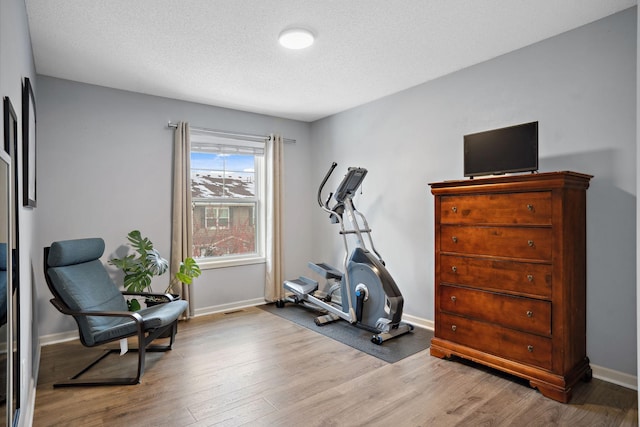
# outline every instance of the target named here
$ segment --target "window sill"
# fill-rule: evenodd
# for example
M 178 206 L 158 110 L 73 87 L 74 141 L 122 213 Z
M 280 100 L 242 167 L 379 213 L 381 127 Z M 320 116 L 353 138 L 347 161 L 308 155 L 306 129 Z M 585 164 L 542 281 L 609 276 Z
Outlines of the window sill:
M 196 259 L 196 261 L 202 270 L 211 269 L 230 267 L 249 265 L 257 264 L 261 264 L 266 262 L 265 257 L 259 256 L 253 256 L 249 257 L 237 257 L 225 259 L 204 259 L 200 260 Z

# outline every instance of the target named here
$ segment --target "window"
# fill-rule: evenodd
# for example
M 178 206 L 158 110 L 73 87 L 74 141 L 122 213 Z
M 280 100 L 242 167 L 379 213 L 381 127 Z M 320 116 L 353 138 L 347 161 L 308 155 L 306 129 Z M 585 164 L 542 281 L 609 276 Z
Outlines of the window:
M 220 207 L 210 206 L 205 205 L 205 222 L 204 226 L 208 229 L 229 229 L 229 206 Z
M 193 255 L 201 263 L 218 263 L 252 261 L 264 258 L 263 220 L 264 216 L 263 198 L 264 142 L 230 139 L 194 132 L 191 136 L 191 191 L 193 211 Z

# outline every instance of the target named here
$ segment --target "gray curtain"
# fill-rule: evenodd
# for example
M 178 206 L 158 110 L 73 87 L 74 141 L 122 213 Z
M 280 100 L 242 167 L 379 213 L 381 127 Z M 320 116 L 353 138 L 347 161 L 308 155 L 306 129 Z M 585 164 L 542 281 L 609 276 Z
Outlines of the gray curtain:
M 175 131 L 174 146 L 173 188 L 172 223 L 171 258 L 170 263 L 170 277 L 175 277 L 175 273 L 179 270 L 180 264 L 185 258 L 192 256 L 192 206 L 190 176 L 190 153 L 191 149 L 189 125 L 187 122 L 179 122 Z M 179 283 L 172 284 L 172 292 L 180 294 L 183 299 L 189 302 L 189 308 L 186 317 L 193 317 L 194 311 L 189 286 Z
M 282 300 L 284 296 L 282 285 L 283 281 L 283 246 L 282 242 L 283 226 L 283 139 L 281 135 L 272 135 L 267 142 L 265 153 L 267 167 L 266 200 L 266 269 L 265 292 L 265 301 L 272 302 Z

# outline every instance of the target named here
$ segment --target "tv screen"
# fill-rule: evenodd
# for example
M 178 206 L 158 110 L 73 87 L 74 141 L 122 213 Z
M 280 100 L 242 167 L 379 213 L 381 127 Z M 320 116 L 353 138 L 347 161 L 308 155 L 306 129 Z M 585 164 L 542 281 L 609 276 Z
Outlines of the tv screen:
M 464 136 L 464 177 L 471 177 L 485 175 L 530 171 L 538 171 L 538 122 L 532 122 L 523 124 L 471 134 Z

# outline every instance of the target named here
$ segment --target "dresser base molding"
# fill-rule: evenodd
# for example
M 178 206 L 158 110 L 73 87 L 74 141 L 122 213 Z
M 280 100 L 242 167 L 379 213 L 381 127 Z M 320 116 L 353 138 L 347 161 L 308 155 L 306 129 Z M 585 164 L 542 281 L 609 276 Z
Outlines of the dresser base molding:
M 563 376 L 554 374 L 548 371 L 480 351 L 455 343 L 437 338 L 432 338 L 430 352 L 431 356 L 447 359 L 458 357 L 528 380 L 531 387 L 536 388 L 545 397 L 567 404 L 571 399 L 573 386 L 580 381 L 590 381 L 592 377 L 592 371 L 587 357 L 578 363 Z

